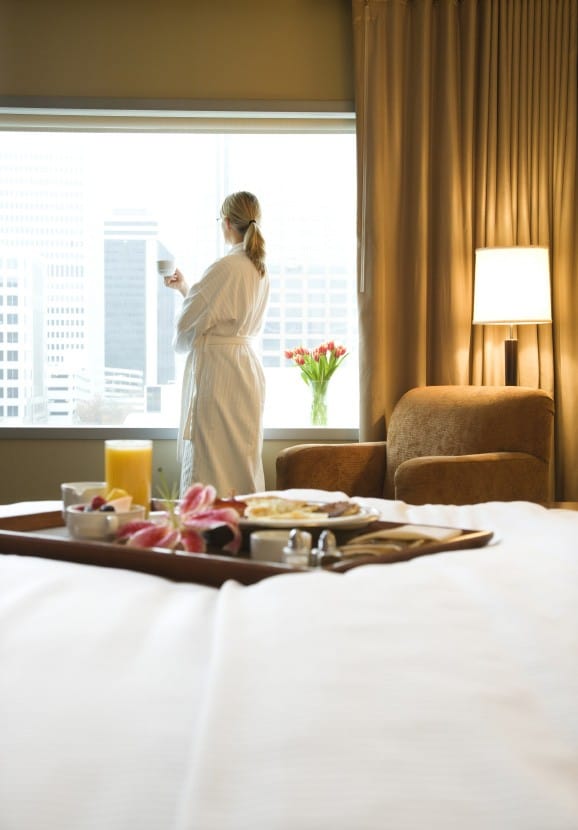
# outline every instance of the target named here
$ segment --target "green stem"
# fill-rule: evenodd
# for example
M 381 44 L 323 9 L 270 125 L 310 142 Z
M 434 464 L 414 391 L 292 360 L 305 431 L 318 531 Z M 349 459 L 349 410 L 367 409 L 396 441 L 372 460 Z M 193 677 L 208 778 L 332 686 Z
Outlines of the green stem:
M 312 425 L 319 426 L 323 426 L 327 425 L 327 406 L 326 397 L 329 381 L 324 379 L 323 381 L 310 381 L 310 385 L 312 392 L 311 411 L 310 415 Z

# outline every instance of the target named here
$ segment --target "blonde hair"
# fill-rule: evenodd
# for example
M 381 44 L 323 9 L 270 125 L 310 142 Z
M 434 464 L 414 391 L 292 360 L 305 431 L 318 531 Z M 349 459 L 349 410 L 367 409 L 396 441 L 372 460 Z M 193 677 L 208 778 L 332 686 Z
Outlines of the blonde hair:
M 241 191 L 226 196 L 221 208 L 221 216 L 228 219 L 235 230 L 243 236 L 243 247 L 249 258 L 253 263 L 262 277 L 266 273 L 265 256 L 265 242 L 260 229 L 259 224 L 261 217 L 261 211 L 258 199 L 251 192 Z

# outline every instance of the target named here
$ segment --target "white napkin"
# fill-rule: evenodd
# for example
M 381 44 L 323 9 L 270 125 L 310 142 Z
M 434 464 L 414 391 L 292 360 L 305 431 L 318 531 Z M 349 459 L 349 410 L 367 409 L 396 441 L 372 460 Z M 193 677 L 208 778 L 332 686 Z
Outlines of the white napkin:
M 340 546 L 342 554 L 346 557 L 361 555 L 370 555 L 383 556 L 389 554 L 396 554 L 405 549 L 417 547 L 426 542 L 440 542 L 455 538 L 462 534 L 462 530 L 457 528 L 407 524 L 396 527 L 380 529 L 368 532 L 355 537 L 348 542 Z

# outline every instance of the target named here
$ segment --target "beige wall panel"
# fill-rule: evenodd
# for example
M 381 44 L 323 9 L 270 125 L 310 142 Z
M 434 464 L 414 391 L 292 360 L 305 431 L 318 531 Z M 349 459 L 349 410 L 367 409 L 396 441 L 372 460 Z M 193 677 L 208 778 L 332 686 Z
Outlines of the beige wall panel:
M 0 468 L 4 474 L 0 478 L 0 504 L 8 504 L 13 502 L 60 498 L 60 483 L 66 481 L 101 480 L 104 475 L 104 441 L 100 439 L 32 439 L 0 440 Z M 153 494 L 160 494 L 161 478 L 157 469 L 162 468 L 164 478 L 168 484 L 178 483 L 180 471 L 176 456 L 176 440 L 155 440 L 153 444 Z M 275 488 L 275 462 L 277 454 L 285 447 L 293 445 L 302 441 L 269 440 L 264 442 L 263 457 L 267 490 Z
M 351 18 L 351 0 L 149 0 L 0 0 L 0 96 L 70 96 L 75 98 L 204 100 L 352 102 L 353 96 Z

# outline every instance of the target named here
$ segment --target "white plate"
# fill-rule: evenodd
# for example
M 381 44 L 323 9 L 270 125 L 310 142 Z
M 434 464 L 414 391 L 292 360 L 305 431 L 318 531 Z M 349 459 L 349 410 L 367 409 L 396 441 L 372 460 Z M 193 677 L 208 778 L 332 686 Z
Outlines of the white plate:
M 344 529 L 366 525 L 379 517 L 379 512 L 373 508 L 360 507 L 360 511 L 356 514 L 329 518 L 317 517 L 313 514 L 307 518 L 288 518 L 281 515 L 276 517 L 244 518 L 240 519 L 240 527 L 252 526 L 266 528 L 274 528 L 315 527 L 332 528 L 336 527 Z

